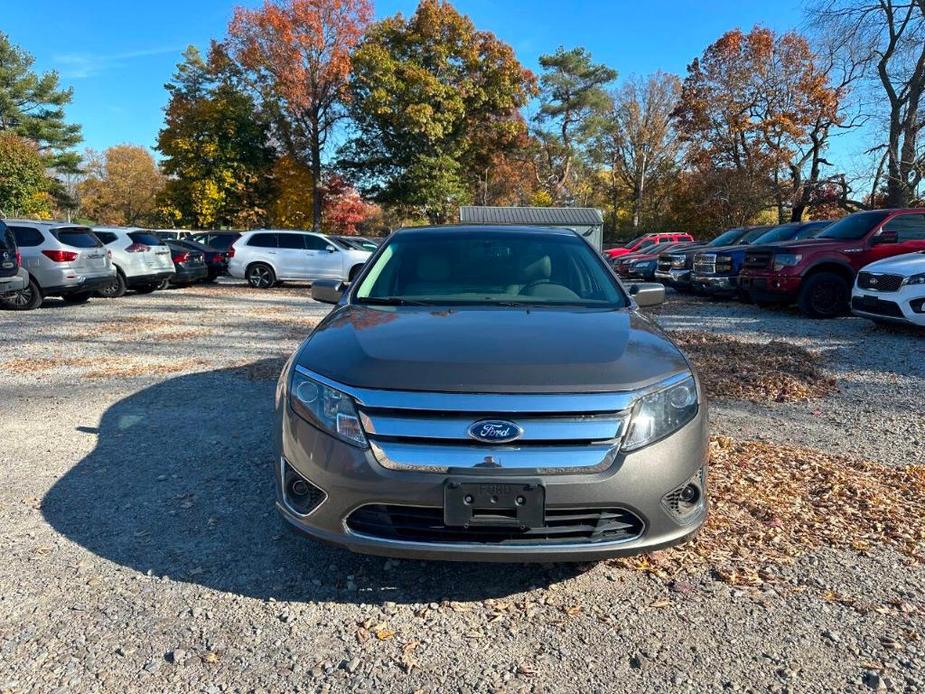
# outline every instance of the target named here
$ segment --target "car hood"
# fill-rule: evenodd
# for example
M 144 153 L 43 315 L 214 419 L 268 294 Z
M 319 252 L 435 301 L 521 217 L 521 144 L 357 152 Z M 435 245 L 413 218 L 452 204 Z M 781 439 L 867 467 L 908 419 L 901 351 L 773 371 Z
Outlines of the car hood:
M 703 247 L 697 252 L 722 254 L 729 255 L 744 254 L 749 247 L 748 245 L 735 245 L 715 247 Z
M 862 271 L 871 272 L 877 272 L 892 273 L 907 276 L 921 273 L 925 273 L 925 252 L 914 252 L 884 259 L 874 262 L 864 267 Z
M 682 354 L 656 326 L 635 311 L 549 308 L 469 307 L 440 308 L 422 307 L 376 307 L 348 305 L 337 308 L 317 327 L 297 356 L 297 364 L 346 385 L 365 388 L 419 391 L 507 393 L 604 392 L 642 388 L 690 368 Z
M 757 245 L 749 247 L 749 250 L 777 251 L 790 253 L 797 252 L 802 249 L 811 250 L 832 250 L 839 251 L 854 244 L 860 247 L 864 245 L 864 239 L 855 240 L 855 241 L 835 239 L 801 239 L 774 243 Z

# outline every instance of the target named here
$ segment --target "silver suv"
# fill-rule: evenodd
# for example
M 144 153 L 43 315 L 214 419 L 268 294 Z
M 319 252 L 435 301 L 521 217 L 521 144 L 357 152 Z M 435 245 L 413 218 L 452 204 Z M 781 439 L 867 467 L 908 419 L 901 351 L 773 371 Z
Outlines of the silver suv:
M 3 304 L 9 308 L 25 310 L 38 307 L 46 296 L 59 296 L 69 303 L 84 303 L 99 289 L 111 284 L 115 271 L 108 251 L 88 227 L 61 222 L 22 220 L 6 220 L 6 224 L 13 232 L 22 260 L 22 264 L 29 275 L 28 286 L 16 294 L 13 299 L 6 299 Z
M 98 290 L 100 295 L 109 298 L 116 298 L 124 295 L 129 288 L 141 293 L 153 292 L 160 283 L 171 278 L 175 273 L 170 248 L 152 231 L 138 228 L 99 227 L 92 230 L 112 254 L 112 263 L 116 269 L 116 275 L 110 284 Z
M 231 277 L 247 280 L 253 287 L 267 289 L 284 280 L 303 280 L 312 281 L 320 279 L 352 280 L 372 254 L 368 251 L 339 247 L 323 234 L 301 231 L 269 230 L 243 232 L 233 245 L 234 254 L 229 261 L 228 272 Z

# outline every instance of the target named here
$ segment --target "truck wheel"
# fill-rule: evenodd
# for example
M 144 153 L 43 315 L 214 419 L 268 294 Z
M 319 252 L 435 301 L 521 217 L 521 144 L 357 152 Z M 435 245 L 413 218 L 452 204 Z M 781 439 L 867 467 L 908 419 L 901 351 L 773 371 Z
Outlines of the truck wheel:
M 116 276 L 115 276 L 110 284 L 98 290 L 98 294 L 102 297 L 107 298 L 118 298 L 123 296 L 126 292 L 127 288 L 125 278 L 121 271 L 117 270 Z
M 35 281 L 30 276 L 29 281 L 29 285 L 25 288 L 7 297 L 0 299 L 0 306 L 10 310 L 33 310 L 39 307 L 43 301 L 41 290 Z
M 276 282 L 276 277 L 274 271 L 270 266 L 263 263 L 254 263 L 247 268 L 246 274 L 246 278 L 248 282 L 252 287 L 262 289 L 268 289 L 274 286 Z
M 798 300 L 799 309 L 809 317 L 819 319 L 827 319 L 847 314 L 849 310 L 850 285 L 844 278 L 837 274 L 830 272 L 820 272 L 811 276 L 802 282 Z

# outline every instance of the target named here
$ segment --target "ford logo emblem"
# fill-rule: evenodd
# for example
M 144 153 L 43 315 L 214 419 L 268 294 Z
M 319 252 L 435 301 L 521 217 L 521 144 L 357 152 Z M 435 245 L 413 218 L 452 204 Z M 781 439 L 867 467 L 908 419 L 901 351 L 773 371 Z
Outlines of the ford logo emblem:
M 513 422 L 505 420 L 486 420 L 488 419 L 475 422 L 468 427 L 468 435 L 472 438 L 479 441 L 487 443 L 506 443 L 514 441 L 520 438 L 523 434 L 523 429 Z

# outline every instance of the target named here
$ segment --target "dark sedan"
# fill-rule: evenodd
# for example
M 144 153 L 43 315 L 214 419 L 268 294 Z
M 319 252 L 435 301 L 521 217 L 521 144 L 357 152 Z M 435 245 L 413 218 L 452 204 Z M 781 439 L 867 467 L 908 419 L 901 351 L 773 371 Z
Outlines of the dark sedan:
M 208 278 L 209 271 L 202 252 L 190 249 L 173 240 L 164 240 L 165 244 L 170 248 L 176 274 L 167 282 L 174 285 L 186 285 Z
M 214 248 L 194 240 L 190 239 L 180 239 L 178 240 L 171 240 L 171 243 L 181 246 L 191 251 L 202 253 L 208 272 L 206 281 L 213 282 L 219 277 L 227 274 L 228 260 L 231 254 L 230 251 Z

